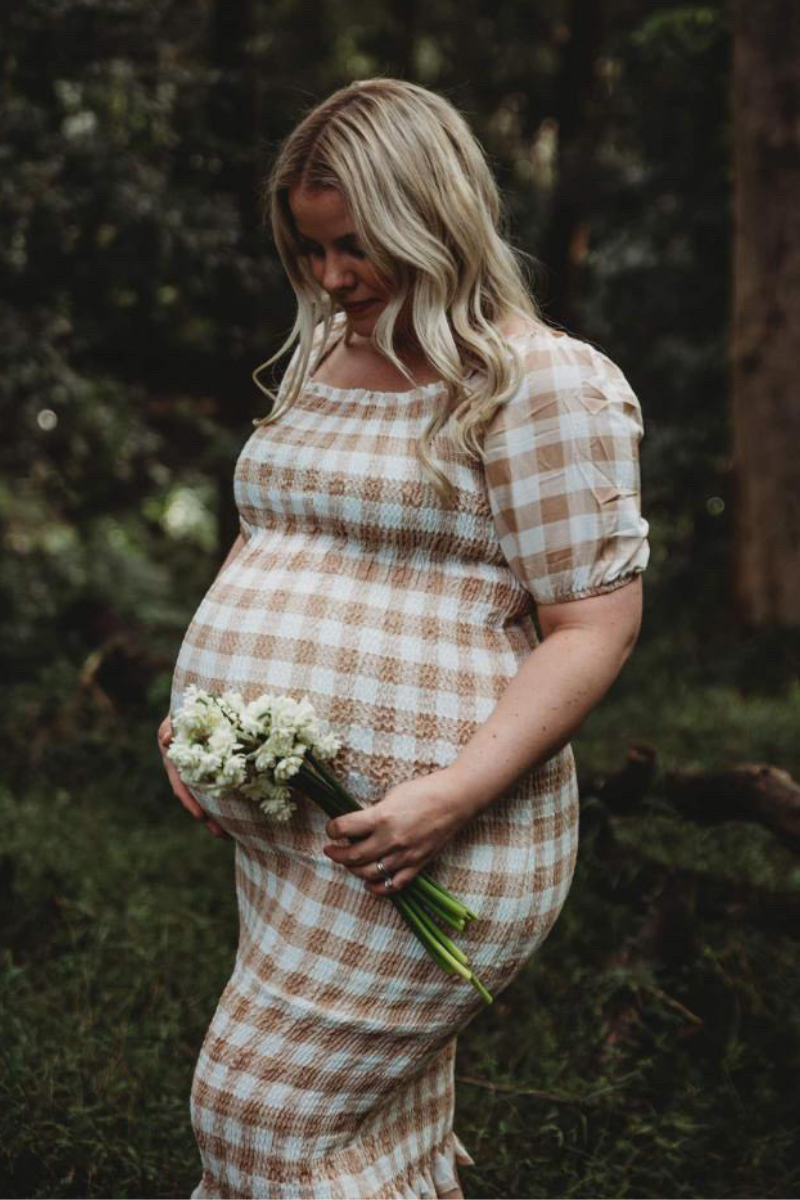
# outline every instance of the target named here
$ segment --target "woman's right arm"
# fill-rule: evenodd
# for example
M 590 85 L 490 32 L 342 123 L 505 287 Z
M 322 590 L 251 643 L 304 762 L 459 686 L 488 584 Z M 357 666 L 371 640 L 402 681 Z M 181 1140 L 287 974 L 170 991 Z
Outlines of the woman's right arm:
M 196 800 L 180 777 L 175 766 L 167 754 L 167 750 L 172 740 L 173 734 L 171 716 L 169 713 L 158 728 L 158 743 L 164 767 L 174 794 L 183 806 L 194 819 L 204 822 L 210 833 L 216 837 L 230 840 L 230 836 L 214 821 L 209 816 Z M 219 576 L 236 557 L 244 545 L 244 536 L 240 532 L 215 578 Z

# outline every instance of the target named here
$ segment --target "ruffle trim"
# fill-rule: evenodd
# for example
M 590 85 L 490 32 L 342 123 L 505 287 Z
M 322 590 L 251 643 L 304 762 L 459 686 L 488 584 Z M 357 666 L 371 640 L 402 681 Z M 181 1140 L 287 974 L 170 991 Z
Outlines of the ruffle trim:
M 455 1132 L 451 1131 L 418 1161 L 399 1174 L 381 1183 L 375 1177 L 383 1174 L 379 1164 L 371 1164 L 358 1173 L 334 1178 L 321 1178 L 311 1183 L 299 1182 L 294 1186 L 283 1181 L 267 1191 L 234 1192 L 226 1188 L 222 1188 L 205 1174 L 191 1195 L 192 1200 L 230 1200 L 235 1196 L 260 1196 L 267 1200 L 278 1198 L 296 1200 L 435 1200 L 457 1187 L 456 1165 L 474 1166 L 474 1161 Z M 374 1190 L 363 1190 L 369 1187 L 370 1176 Z
M 412 1191 L 400 1190 L 385 1193 L 388 1200 L 434 1200 L 459 1186 L 455 1169 L 456 1164 L 474 1166 L 474 1161 L 455 1132 L 451 1131 L 440 1145 L 434 1148 L 425 1158 L 423 1165 L 417 1164 L 410 1170 Z M 394 1181 L 403 1185 L 404 1181 Z

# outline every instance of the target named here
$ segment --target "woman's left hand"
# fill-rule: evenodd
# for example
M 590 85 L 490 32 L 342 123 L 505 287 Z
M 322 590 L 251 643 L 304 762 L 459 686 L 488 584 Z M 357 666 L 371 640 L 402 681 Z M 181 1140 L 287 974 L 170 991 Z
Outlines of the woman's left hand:
M 471 817 L 459 803 L 457 785 L 446 768 L 428 775 L 406 781 L 390 789 L 381 800 L 366 809 L 331 819 L 326 826 L 327 835 L 334 839 L 349 838 L 354 840 L 350 846 L 325 845 L 324 851 L 332 860 L 345 866 L 366 882 L 369 890 L 380 895 L 393 894 L 411 882 L 425 866 Z M 379 860 L 393 877 L 392 889 L 385 888 L 384 878 L 378 866 Z

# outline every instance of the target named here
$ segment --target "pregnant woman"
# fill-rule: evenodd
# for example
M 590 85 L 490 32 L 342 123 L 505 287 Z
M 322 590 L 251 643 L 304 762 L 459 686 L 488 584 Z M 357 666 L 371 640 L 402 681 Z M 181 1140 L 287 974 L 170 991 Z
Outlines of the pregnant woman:
M 407 82 L 375 78 L 342 89 L 308 114 L 281 147 L 266 190 L 275 241 L 297 298 L 296 324 L 278 356 L 295 347 L 277 396 L 239 455 L 233 480 L 242 531 L 187 631 L 175 672 L 170 712 L 177 711 L 187 687 L 307 697 L 343 744 L 331 766 L 365 809 L 331 820 L 300 794 L 292 821 L 280 824 L 237 793 L 221 799 L 185 787 L 164 756 L 177 798 L 215 834 L 234 838 L 240 933 L 236 963 L 198 1056 L 190 1112 L 204 1168 L 194 1197 L 390 1198 L 462 1196 L 456 1164 L 473 1162 L 453 1129 L 455 1037 L 482 1008 L 475 989 L 438 969 L 386 899 L 425 869 L 480 915 L 458 938 L 478 975 L 495 996 L 507 987 L 550 931 L 568 895 L 577 849 L 578 797 L 570 738 L 618 675 L 638 636 L 648 527 L 639 510 L 640 405 L 620 369 L 598 349 L 543 322 L 500 227 L 500 201 L 482 151 L 461 115 L 443 98 Z M 169 716 L 158 731 L 163 754 L 172 737 Z

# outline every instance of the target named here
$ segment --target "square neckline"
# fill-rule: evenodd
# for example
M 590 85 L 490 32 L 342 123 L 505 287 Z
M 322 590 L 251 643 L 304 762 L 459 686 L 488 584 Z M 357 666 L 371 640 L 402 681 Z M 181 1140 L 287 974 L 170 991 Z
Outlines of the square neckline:
M 372 388 L 348 388 L 322 382 L 310 378 L 305 382 L 304 389 L 314 391 L 316 394 L 331 398 L 344 395 L 356 398 L 367 397 L 382 399 L 413 399 L 435 394 L 446 386 L 445 379 L 439 379 L 412 389 L 396 390 L 384 390 Z M 550 328 L 545 326 L 509 335 L 504 339 L 508 342 L 540 336 L 543 330 Z M 326 349 L 320 360 L 315 365 L 315 372 L 320 368 L 341 340 L 341 336 L 337 336 Z M 342 325 L 346 325 L 346 316 L 342 313 L 337 313 L 334 317 L 331 333 L 336 331 L 337 321 L 340 327 L 339 333 L 343 335 Z M 565 333 L 553 331 L 553 335 L 557 337 L 569 336 Z

